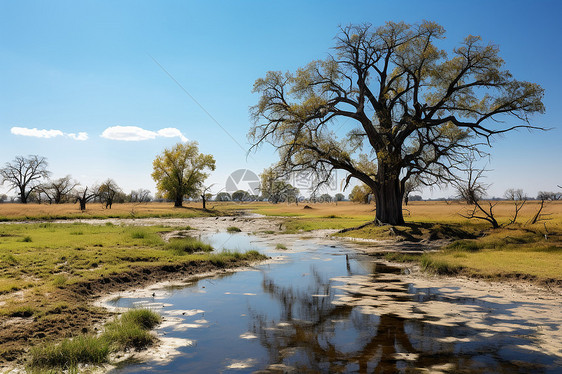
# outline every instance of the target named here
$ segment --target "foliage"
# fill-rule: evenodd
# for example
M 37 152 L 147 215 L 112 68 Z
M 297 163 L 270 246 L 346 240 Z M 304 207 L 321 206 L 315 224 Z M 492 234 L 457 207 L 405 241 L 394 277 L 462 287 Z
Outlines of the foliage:
M 271 71 L 254 83 L 254 91 L 261 95 L 259 101 L 252 109 L 255 124 L 249 133 L 254 148 L 266 143 L 274 144 L 280 155 L 279 169 L 283 172 L 313 170 L 326 182 L 333 170 L 340 169 L 367 185 L 373 192 L 376 203 L 376 219 L 389 224 L 403 224 L 402 203 L 406 181 L 415 178 L 425 185 L 452 181 L 460 156 L 488 144 L 492 137 L 519 128 L 537 128 L 530 124 L 529 115 L 543 112 L 543 89 L 537 84 L 517 80 L 505 69 L 497 46 L 483 43 L 478 36 L 467 36 L 450 55 L 438 47 L 437 42 L 445 37 L 445 30 L 436 23 L 425 21 L 416 25 L 389 22 L 382 26 L 356 25 L 344 27 L 336 38 L 335 53 L 324 60 L 314 61 L 294 72 Z M 350 120 L 354 126 L 346 136 L 339 137 L 335 131 L 339 120 Z
M 238 190 L 233 193 L 232 194 L 232 200 L 235 201 L 249 201 L 251 196 L 249 192 L 247 191 L 242 190 Z
M 74 189 L 78 184 L 77 182 L 73 181 L 69 174 L 67 176 L 59 178 L 54 180 L 50 180 L 43 184 L 38 188 L 40 194 L 45 196 L 49 203 L 59 204 L 69 202 L 71 196 Z
M 176 207 L 182 206 L 184 197 L 196 197 L 203 186 L 203 182 L 208 176 L 205 170 L 215 170 L 215 161 L 212 155 L 199 154 L 197 142 L 188 142 L 184 143 L 179 143 L 170 149 L 165 149 L 161 155 L 157 156 L 153 163 L 153 169 L 152 178 L 156 181 L 158 192 L 166 198 L 173 200 Z
M 371 190 L 367 185 L 363 184 L 359 185 L 354 186 L 349 196 L 349 199 L 354 202 L 366 204 L 368 204 L 370 200 Z
M 97 197 L 98 196 L 102 204 L 104 204 L 106 209 L 111 209 L 113 204 L 115 201 L 118 195 L 122 193 L 121 189 L 113 179 L 108 179 L 98 187 Z
M 296 201 L 299 193 L 299 190 L 282 179 L 277 170 L 273 168 L 267 168 L 260 174 L 261 184 L 260 186 L 262 197 L 275 204 L 280 202 L 291 201 Z
M 215 197 L 215 201 L 231 201 L 232 199 L 231 195 L 229 193 L 225 192 L 219 192 Z

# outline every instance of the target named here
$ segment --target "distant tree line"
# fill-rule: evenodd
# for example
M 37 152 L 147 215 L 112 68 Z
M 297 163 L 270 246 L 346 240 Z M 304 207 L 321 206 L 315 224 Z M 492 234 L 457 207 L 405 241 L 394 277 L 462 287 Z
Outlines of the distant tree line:
M 39 203 L 55 204 L 72 203 L 79 203 L 80 209 L 85 211 L 87 203 L 96 202 L 103 204 L 108 210 L 115 203 L 123 203 L 127 202 L 138 203 L 153 201 L 150 191 L 146 189 L 133 190 L 128 194 L 123 191 L 114 180 L 109 178 L 102 183 L 88 186 L 82 184 L 68 175 L 58 178 L 50 178 L 52 173 L 48 169 L 47 158 L 36 155 L 29 156 L 16 156 L 12 162 L 7 162 L 0 170 L 0 181 L 2 185 L 7 185 L 10 191 L 15 191 L 16 195 L 10 200 L 6 194 L 0 195 L 0 202 Z

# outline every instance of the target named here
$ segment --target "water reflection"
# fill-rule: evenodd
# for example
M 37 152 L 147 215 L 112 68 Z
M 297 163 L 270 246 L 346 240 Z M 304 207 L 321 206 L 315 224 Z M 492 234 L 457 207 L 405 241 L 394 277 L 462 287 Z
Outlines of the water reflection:
M 404 372 L 417 369 L 427 369 L 433 372 L 548 372 L 558 370 L 554 358 L 536 351 L 522 348 L 530 342 L 528 335 L 532 335 L 533 329 L 522 321 L 512 321 L 512 329 L 494 325 L 494 320 L 486 317 L 488 325 L 483 329 L 472 327 L 466 316 L 459 317 L 450 303 L 461 305 L 465 310 L 472 310 L 474 315 L 499 313 L 510 306 L 469 298 L 455 298 L 444 295 L 431 288 L 417 289 L 395 277 L 401 270 L 374 263 L 371 275 L 354 275 L 326 280 L 318 270 L 313 271 L 314 282 L 304 290 L 297 285 L 279 286 L 274 279 L 265 276 L 262 284 L 263 290 L 278 302 L 281 309 L 280 320 L 270 319 L 266 314 L 254 313 L 252 329 L 268 352 L 270 365 L 261 373 L 291 371 L 302 373 L 322 372 L 339 373 L 355 372 L 364 373 Z M 435 302 L 449 302 L 447 309 L 438 311 L 433 307 Z M 346 284 L 337 286 L 338 281 Z M 337 294 L 336 290 L 347 291 Z
M 150 290 L 142 297 L 123 297 L 114 301 L 114 306 L 151 305 L 158 307 L 166 320 L 159 331 L 162 337 L 175 344 L 175 354 L 122 368 L 116 372 L 139 373 L 150 372 L 173 373 L 181 372 L 198 373 L 231 372 L 359 373 L 416 372 L 423 370 L 434 372 L 555 372 L 560 364 L 556 355 L 541 352 L 536 340 L 536 328 L 522 317 L 521 309 L 543 316 L 541 328 L 548 332 L 560 328 L 560 322 L 540 304 L 515 303 L 503 298 L 465 294 L 462 288 L 432 286 L 416 287 L 404 281 L 399 269 L 385 266 L 366 256 L 358 256 L 343 248 L 303 240 L 292 243 L 291 250 L 282 252 L 284 261 L 258 267 L 252 271 L 224 274 L 172 288 Z M 209 239 L 217 246 L 223 243 L 263 248 L 263 242 L 244 235 L 217 234 Z M 281 255 L 270 247 L 268 254 L 275 256 Z

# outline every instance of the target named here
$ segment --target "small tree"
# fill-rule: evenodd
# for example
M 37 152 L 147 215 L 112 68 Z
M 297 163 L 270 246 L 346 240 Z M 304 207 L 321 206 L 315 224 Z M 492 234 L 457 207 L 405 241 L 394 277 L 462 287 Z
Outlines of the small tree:
M 170 149 L 165 149 L 161 155 L 157 156 L 153 163 L 153 169 L 152 178 L 156 181 L 158 192 L 163 196 L 174 201 L 174 207 L 182 207 L 184 197 L 196 197 L 201 188 L 204 181 L 208 176 L 205 170 L 215 171 L 215 160 L 212 155 L 199 154 L 197 142 L 188 142 L 184 143 L 179 143 Z
M 362 185 L 358 185 L 354 186 L 349 196 L 350 200 L 354 202 L 366 204 L 370 203 L 369 202 L 371 192 L 370 188 L 367 185 L 363 184 Z
M 342 193 L 337 193 L 335 196 L 335 201 L 338 202 L 342 201 L 346 198 L 345 197 Z
M 79 184 L 72 180 L 71 176 L 67 174 L 67 176 L 53 180 L 49 180 L 38 189 L 41 193 L 45 195 L 50 204 L 59 204 L 67 202 L 69 198 L 72 194 L 73 189 Z
M 86 208 L 86 204 L 91 201 L 95 199 L 98 195 L 99 187 L 95 186 L 90 188 L 89 187 L 85 187 L 82 189 L 78 189 L 75 191 L 74 198 L 75 196 L 77 202 L 79 202 L 80 210 L 85 212 Z
M 232 200 L 237 201 L 248 201 L 250 197 L 250 193 L 246 191 L 242 190 L 236 190 L 232 195 Z
M 515 210 L 513 216 L 510 220 L 509 224 L 515 223 L 518 217 L 519 212 L 525 204 L 527 200 L 527 198 L 522 189 L 515 189 L 511 188 L 506 191 L 504 195 L 506 199 L 513 201 Z
M 203 210 L 206 210 L 206 201 L 211 199 L 213 195 L 214 194 L 212 194 L 208 192 L 212 187 L 214 184 L 211 185 L 206 187 L 204 186 L 201 187 L 200 196 L 202 200 L 202 206 Z
M 486 169 L 476 169 L 474 164 L 475 162 L 475 155 L 469 155 L 466 160 L 466 168 L 461 170 L 466 173 L 466 180 L 455 180 L 455 187 L 458 193 L 458 197 L 462 200 L 466 201 L 467 204 L 474 206 L 472 210 L 469 209 L 465 214 L 460 215 L 469 219 L 477 219 L 484 220 L 490 223 L 494 229 L 499 228 L 499 225 L 494 215 L 493 210 L 497 203 L 493 203 L 489 201 L 487 209 L 482 206 L 481 200 L 484 196 L 489 185 L 482 184 L 481 179 Z
M 280 178 L 278 172 L 273 168 L 267 168 L 260 174 L 261 184 L 261 193 L 264 198 L 275 204 L 281 202 L 295 200 L 298 204 L 298 189 L 294 187 Z
M 106 209 L 111 209 L 113 204 L 117 199 L 122 192 L 120 188 L 115 181 L 111 179 L 107 179 L 99 188 L 98 195 L 102 204 L 104 204 Z
M 558 192 L 544 191 L 539 191 L 537 196 L 537 200 L 552 201 L 554 201 L 562 199 L 562 193 Z
M 219 192 L 215 197 L 215 201 L 231 201 L 232 199 L 231 195 L 229 193 L 225 192 Z
M 405 182 L 404 189 L 404 204 L 407 206 L 410 199 L 410 194 L 415 191 L 419 188 L 421 184 L 419 179 L 415 178 L 411 178 Z
M 321 195 L 319 199 L 320 199 L 321 202 L 332 202 L 333 199 L 332 196 L 327 193 L 325 193 Z
M 48 164 L 46 158 L 35 155 L 31 155 L 27 157 L 18 156 L 10 163 L 6 163 L 4 168 L 0 169 L 1 184 L 8 183 L 10 190 L 14 189 L 17 190 L 21 203 L 27 203 L 29 196 L 39 188 L 41 179 L 48 177 L 50 173 L 47 169 Z
M 133 203 L 144 203 L 149 202 L 152 200 L 152 196 L 150 195 L 150 191 L 147 189 L 141 189 L 143 188 L 136 190 L 132 190 L 128 197 L 128 200 Z

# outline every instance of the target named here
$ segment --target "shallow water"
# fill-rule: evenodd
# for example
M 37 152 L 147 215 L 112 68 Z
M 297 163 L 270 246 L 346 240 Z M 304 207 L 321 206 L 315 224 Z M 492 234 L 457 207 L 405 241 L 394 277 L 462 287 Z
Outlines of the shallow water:
M 401 270 L 378 263 L 371 257 L 359 255 L 339 245 L 319 244 L 313 240 L 300 240 L 287 244 L 288 251 L 274 250 L 275 243 L 267 245 L 264 240 L 242 234 L 218 233 L 205 238 L 216 248 L 243 249 L 257 249 L 275 258 L 274 263 L 258 266 L 252 270 L 225 274 L 189 282 L 182 286 L 157 289 L 152 297 L 115 299 L 109 304 L 117 307 L 147 306 L 158 309 L 165 321 L 158 331 L 175 348 L 149 362 L 131 363 L 114 371 L 121 373 L 199 373 L 294 372 L 298 373 L 401 372 L 422 368 L 435 372 L 557 372 L 560 364 L 559 357 L 541 352 L 536 335 L 537 327 L 518 317 L 519 308 L 533 308 L 541 314 L 541 304 L 525 305 L 491 297 L 476 298 L 464 296 L 460 289 L 437 287 L 417 288 L 401 279 Z M 545 318 L 540 328 L 557 329 L 556 320 Z

